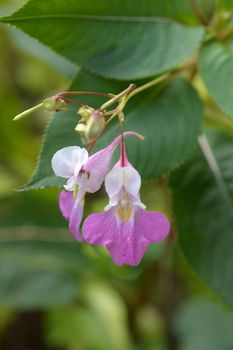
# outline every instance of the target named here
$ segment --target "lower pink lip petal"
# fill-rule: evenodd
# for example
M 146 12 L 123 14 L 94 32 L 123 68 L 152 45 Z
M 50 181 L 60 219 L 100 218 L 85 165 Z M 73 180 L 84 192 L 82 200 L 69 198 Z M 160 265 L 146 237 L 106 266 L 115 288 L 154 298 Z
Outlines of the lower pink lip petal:
M 60 193 L 59 198 L 59 207 L 61 212 L 66 220 L 69 220 L 72 209 L 74 205 L 74 201 L 73 192 L 70 192 L 62 190 Z
M 127 264 L 133 266 L 138 265 L 143 257 L 149 244 L 158 242 L 164 239 L 168 235 L 170 227 L 167 218 L 162 214 L 158 212 L 152 212 L 146 211 L 140 208 L 136 208 L 135 216 L 131 220 L 121 221 L 116 217 L 114 209 L 108 210 L 106 213 L 92 214 L 85 220 L 83 227 L 83 234 L 84 238 L 89 244 L 102 245 L 106 246 L 110 253 L 114 262 L 118 265 Z
M 83 241 L 83 239 L 79 232 L 79 230 L 83 215 L 83 204 L 79 202 L 76 202 L 73 208 L 70 216 L 69 227 L 70 231 L 78 241 Z
M 137 234 L 143 234 L 144 237 L 150 241 L 150 243 L 157 243 L 166 238 L 166 237 L 169 233 L 170 229 L 170 225 L 168 220 L 166 216 L 163 214 L 159 212 L 155 212 L 149 211 L 139 208 L 138 209 L 135 216 L 135 227 Z
M 83 225 L 83 234 L 84 238 L 88 243 L 98 245 L 102 245 L 107 247 L 114 262 L 118 265 L 126 264 L 134 266 L 138 265 L 146 250 L 150 242 L 142 237 L 138 237 L 134 235 L 134 226 L 133 222 L 129 221 L 122 222 L 118 223 L 113 209 L 112 209 L 104 213 L 95 214 L 91 214 L 85 221 Z
M 121 222 L 121 225 L 117 228 L 118 232 L 117 236 L 111 243 L 107 245 L 107 249 L 108 249 L 111 256 L 116 265 L 121 265 L 125 264 L 133 266 L 137 266 L 140 262 L 144 255 L 147 249 L 150 242 L 142 236 L 137 236 L 135 233 L 135 228 L 134 223 L 129 221 Z
M 65 219 L 69 221 L 69 228 L 71 232 L 78 241 L 83 241 L 83 239 L 79 232 L 79 228 L 82 220 L 83 214 L 83 205 L 82 200 L 80 201 L 75 200 L 73 196 L 73 192 L 63 191 L 61 191 L 59 199 L 59 207 Z
M 149 245 L 153 243 L 157 243 L 166 238 L 169 232 L 170 228 L 169 222 L 165 215 L 159 212 L 150 212 L 140 208 L 137 208 L 134 216 L 134 220 L 129 220 L 121 223 L 118 227 L 118 235 L 116 235 L 115 240 L 110 243 L 107 247 L 114 261 L 117 265 L 128 264 L 126 265 L 136 266 L 140 263 Z
M 114 214 L 112 210 L 102 213 L 100 213 L 90 214 L 84 222 L 83 227 L 83 236 L 86 241 L 91 244 L 98 245 L 103 245 L 105 246 L 110 243 L 114 239 L 115 233 L 115 218 Z

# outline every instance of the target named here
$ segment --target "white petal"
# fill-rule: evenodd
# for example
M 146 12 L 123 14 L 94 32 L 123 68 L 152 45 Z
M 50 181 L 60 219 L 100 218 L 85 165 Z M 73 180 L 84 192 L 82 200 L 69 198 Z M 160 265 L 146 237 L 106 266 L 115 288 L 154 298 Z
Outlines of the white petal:
M 140 197 L 140 195 L 137 195 L 139 196 L 133 198 L 132 202 L 134 206 L 138 206 L 143 209 L 146 209 L 146 205 L 145 204 L 141 202 Z
M 138 196 L 141 185 L 141 178 L 139 174 L 135 168 L 131 167 L 124 167 L 124 179 L 123 177 L 124 186 L 125 190 L 130 194 L 135 197 L 137 197 Z
M 86 161 L 88 157 L 88 153 L 86 149 L 81 149 L 80 147 L 76 146 L 69 146 L 71 147 L 66 147 L 60 150 L 55 153 L 52 159 L 52 167 L 56 175 L 59 176 L 66 178 L 70 178 L 73 174 L 79 172 L 82 166 Z
M 80 155 L 76 154 L 75 161 L 77 162 L 75 168 L 74 174 L 77 176 L 82 166 L 87 162 L 88 158 L 88 151 L 84 148 L 83 147 L 79 153 L 79 154 Z
M 112 169 L 108 174 L 105 179 L 105 186 L 106 192 L 107 192 L 110 199 L 118 193 L 119 193 L 123 186 L 121 179 L 122 179 L 122 169 L 124 168 L 114 168 L 116 169 Z
M 135 197 L 137 197 L 138 196 L 141 184 L 141 178 L 138 172 L 132 167 L 119 167 L 121 168 L 116 168 L 111 171 L 107 176 L 105 180 L 105 187 L 110 199 L 118 193 L 124 188 L 129 194 Z
M 64 185 L 64 188 L 68 191 L 74 191 L 76 183 L 78 182 L 76 182 L 76 178 L 75 176 L 71 176 L 67 181 L 66 185 Z
M 104 211 L 106 211 L 117 205 L 120 199 L 120 195 L 114 195 L 116 196 L 112 196 L 109 200 L 109 202 L 107 206 L 105 206 Z

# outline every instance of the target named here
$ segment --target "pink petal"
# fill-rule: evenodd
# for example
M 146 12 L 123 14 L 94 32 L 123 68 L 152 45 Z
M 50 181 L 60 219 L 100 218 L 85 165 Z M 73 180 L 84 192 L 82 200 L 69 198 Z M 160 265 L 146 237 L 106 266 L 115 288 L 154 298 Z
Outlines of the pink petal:
M 105 245 L 105 246 L 111 242 L 114 238 L 115 230 L 115 216 L 112 212 L 112 210 L 102 213 L 98 213 L 90 214 L 84 222 L 82 227 L 83 235 L 84 238 L 88 243 L 96 245 Z
M 114 209 L 112 209 L 104 213 L 91 214 L 85 221 L 83 225 L 83 235 L 86 241 L 91 244 L 102 245 L 106 246 L 110 253 L 114 262 L 118 265 L 126 264 L 134 266 L 139 264 L 149 244 L 152 243 L 158 242 L 166 237 L 169 232 L 169 223 L 167 219 L 163 214 L 155 212 L 149 212 L 137 207 L 136 212 L 133 219 L 126 221 L 120 221 L 116 215 Z
M 86 164 L 82 169 L 90 175 L 85 179 L 85 186 L 88 192 L 95 192 L 99 190 L 109 170 L 111 160 L 113 152 L 108 152 L 104 149 L 100 151 L 91 156 Z M 82 176 L 81 174 L 81 181 L 83 181 Z M 79 178 L 78 181 L 79 183 Z
M 107 247 L 114 262 L 118 265 L 127 264 L 127 265 L 136 266 L 139 264 L 145 253 L 150 243 L 142 234 L 138 234 L 135 225 L 133 221 L 126 221 L 121 223 L 121 224 L 117 229 L 117 238 L 112 241 Z
M 125 167 L 133 167 L 133 166 L 129 161 L 127 156 L 125 144 L 123 146 L 123 151 L 122 148 L 122 143 L 121 145 L 120 158 L 118 162 L 114 165 L 114 168 Z
M 79 202 L 76 200 L 70 215 L 69 223 L 69 227 L 70 231 L 78 241 L 83 241 L 83 239 L 81 235 L 79 230 L 83 215 L 83 202 L 81 201 Z
M 73 192 L 63 191 L 61 191 L 59 199 L 59 207 L 65 219 L 69 221 L 69 228 L 71 232 L 78 241 L 82 241 L 83 239 L 79 231 L 80 224 L 82 220 L 83 214 L 83 199 L 80 200 L 80 199 L 79 195 L 76 200 L 75 200 L 73 196 Z
M 61 211 L 63 215 L 66 220 L 69 220 L 72 209 L 73 208 L 74 202 L 73 192 L 63 191 L 61 191 L 59 197 L 59 205 L 60 211 Z
M 136 213 L 135 216 L 135 227 L 138 234 L 140 233 L 144 235 L 144 237 L 150 241 L 152 243 L 156 243 L 166 238 L 166 237 L 169 233 L 170 229 L 170 225 L 168 220 L 166 216 L 163 214 L 159 212 L 155 212 L 149 211 L 139 208 L 138 208 Z

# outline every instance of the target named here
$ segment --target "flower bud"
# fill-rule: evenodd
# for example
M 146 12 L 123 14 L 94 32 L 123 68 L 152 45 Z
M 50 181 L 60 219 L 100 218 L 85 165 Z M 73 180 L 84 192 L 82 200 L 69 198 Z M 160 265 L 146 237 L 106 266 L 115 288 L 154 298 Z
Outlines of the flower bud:
M 84 123 L 88 122 L 87 121 L 90 117 L 93 112 L 94 111 L 85 107 L 80 107 L 78 111 L 77 110 L 77 114 L 81 116 L 82 117 L 79 122 Z
M 52 98 L 48 98 L 43 101 L 43 107 L 48 111 L 53 111 L 57 112 L 59 111 L 63 111 L 67 110 L 69 106 L 68 105 L 65 101 L 60 98 L 56 99 Z
M 102 113 L 98 110 L 94 110 L 90 115 L 88 119 L 84 122 L 83 121 L 84 116 L 74 129 L 81 134 L 80 135 L 84 141 L 84 143 L 88 144 L 92 142 L 101 134 L 105 127 L 105 119 Z
M 75 126 L 75 130 L 79 133 L 81 137 L 84 137 L 86 132 L 86 125 L 83 123 L 78 123 L 76 127 Z

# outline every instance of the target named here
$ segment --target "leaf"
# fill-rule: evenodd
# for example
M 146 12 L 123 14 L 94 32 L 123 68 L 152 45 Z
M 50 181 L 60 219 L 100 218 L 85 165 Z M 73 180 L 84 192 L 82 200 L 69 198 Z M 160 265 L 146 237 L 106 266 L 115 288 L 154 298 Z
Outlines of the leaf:
M 227 350 L 233 348 L 233 317 L 232 313 L 226 312 L 217 305 L 211 303 L 207 300 L 198 298 L 187 302 L 179 308 L 174 320 L 174 327 L 179 340 L 179 350 L 186 350 Z
M 179 236 L 179 244 L 184 254 L 188 261 L 202 279 L 211 288 L 226 302 L 233 306 L 233 297 L 232 293 L 233 283 L 232 275 L 233 263 L 233 256 L 232 252 L 233 240 L 233 194 L 232 190 L 233 178 L 232 165 L 233 145 L 232 138 L 213 133 L 209 137 L 209 141 L 214 158 L 217 163 L 213 167 L 213 159 L 209 158 L 212 169 L 210 169 L 208 164 L 201 153 L 197 154 L 190 162 L 179 170 L 173 175 L 171 183 L 173 188 L 174 195 L 173 202 Z
M 145 141 L 140 141 L 132 138 L 127 140 L 129 159 L 142 174 L 143 179 L 151 179 L 170 171 L 184 161 L 191 153 L 196 143 L 199 132 L 200 134 L 202 113 L 202 105 L 196 93 L 190 85 L 183 80 L 177 80 L 172 82 L 166 90 L 158 95 L 157 89 L 154 89 L 149 97 L 145 98 L 144 95 L 131 100 L 129 104 L 129 114 L 125 117 L 124 129 L 136 131 L 145 136 Z M 36 171 L 27 185 L 21 189 L 31 189 L 42 188 L 48 186 L 58 186 L 63 184 L 63 180 L 54 176 L 51 166 L 51 159 L 54 153 L 59 149 L 66 146 L 75 145 L 80 145 L 79 135 L 73 130 L 77 122 L 77 117 L 74 110 L 55 114 L 47 130 L 41 152 Z M 91 76 L 85 73 L 81 73 L 73 84 L 72 89 L 87 90 L 91 89 L 97 91 L 107 91 L 115 93 L 121 91 L 125 85 L 109 81 Z M 108 145 L 119 132 L 118 124 L 114 123 L 108 127 L 99 141 L 94 151 L 96 151 Z M 96 100 L 89 98 L 84 101 L 92 105 L 96 105 Z
M 31 309 L 32 308 L 41 308 L 64 305 L 71 302 L 76 298 L 77 292 L 77 284 L 80 278 L 81 271 L 87 271 L 88 266 L 87 261 L 84 257 L 79 246 L 74 242 L 57 241 L 21 240 L 8 241 L 1 239 L 0 252 L 0 307 L 23 308 Z M 85 262 L 85 268 L 81 265 Z
M 0 267 L 0 282 L 1 286 L 0 293 L 0 306 L 3 307 L 30 309 L 51 307 L 52 306 L 64 305 L 74 300 L 75 296 L 75 289 L 73 283 L 64 277 L 44 271 L 21 271 L 15 266 L 15 270 L 6 271 L 6 267 L 4 265 Z
M 203 35 L 203 30 L 199 27 L 190 27 L 177 23 L 170 19 L 161 18 L 160 16 L 169 16 L 173 13 L 180 18 L 179 12 L 186 14 L 191 12 L 191 8 L 180 1 L 176 4 L 171 0 L 166 0 L 163 4 L 150 0 L 145 3 L 140 0 L 135 7 L 135 0 L 104 0 L 100 2 L 94 2 L 90 0 L 81 2 L 72 0 L 60 1 L 52 0 L 44 2 L 42 7 L 40 0 L 30 0 L 25 6 L 11 16 L 3 18 L 2 21 L 13 25 L 45 44 L 61 55 L 93 72 L 105 77 L 125 80 L 149 77 L 173 68 L 182 63 L 193 55 L 198 48 Z
M 220 43 L 216 42 L 212 42 L 202 48 L 199 62 L 201 75 L 208 90 L 211 95 L 215 100 L 224 112 L 231 117 L 233 117 L 233 83 L 232 79 L 233 71 L 233 52 L 230 47 Z
M 77 242 L 64 240 L 59 233 L 60 232 L 56 230 L 53 235 L 49 231 L 43 230 L 47 237 L 43 239 L 41 231 L 35 231 L 40 234 L 40 239 L 29 236 L 36 233 L 28 228 L 25 227 L 25 233 L 28 230 L 30 234 L 27 236 L 31 237 L 23 239 L 22 234 L 20 240 L 11 235 L 9 231 L 7 232 L 8 240 L 1 234 L 0 257 L 1 265 L 6 264 L 12 264 L 17 266 L 22 269 L 35 270 L 42 270 L 43 268 L 51 272 L 64 272 L 67 274 L 75 272 L 79 274 L 88 267 L 87 259 L 86 259 L 81 247 Z M 82 263 L 85 260 L 85 268 L 83 268 Z
M 76 65 L 65 59 L 47 47 L 41 44 L 37 41 L 26 35 L 13 27 L 9 26 L 8 30 L 9 36 L 10 34 L 10 39 L 18 49 L 26 53 L 28 53 L 43 61 L 47 63 L 55 69 L 56 69 L 66 77 L 73 79 L 77 73 L 78 69 L 77 65 Z
M 226 11 L 230 11 L 231 13 L 233 6 L 233 5 L 231 0 L 219 0 L 217 4 L 219 9 L 222 10 L 224 10 L 226 13 Z
M 58 208 L 54 206 L 55 201 L 57 201 L 57 191 L 49 189 L 49 190 L 41 192 L 42 191 L 27 192 L 19 194 L 13 193 L 6 197 L 0 198 L 1 215 L 0 220 L 0 227 L 17 227 L 18 231 L 19 228 L 26 225 L 30 226 L 53 227 L 58 227 L 67 226 L 66 221 L 61 217 L 60 212 Z M 31 204 L 36 202 L 36 210 L 35 206 Z

